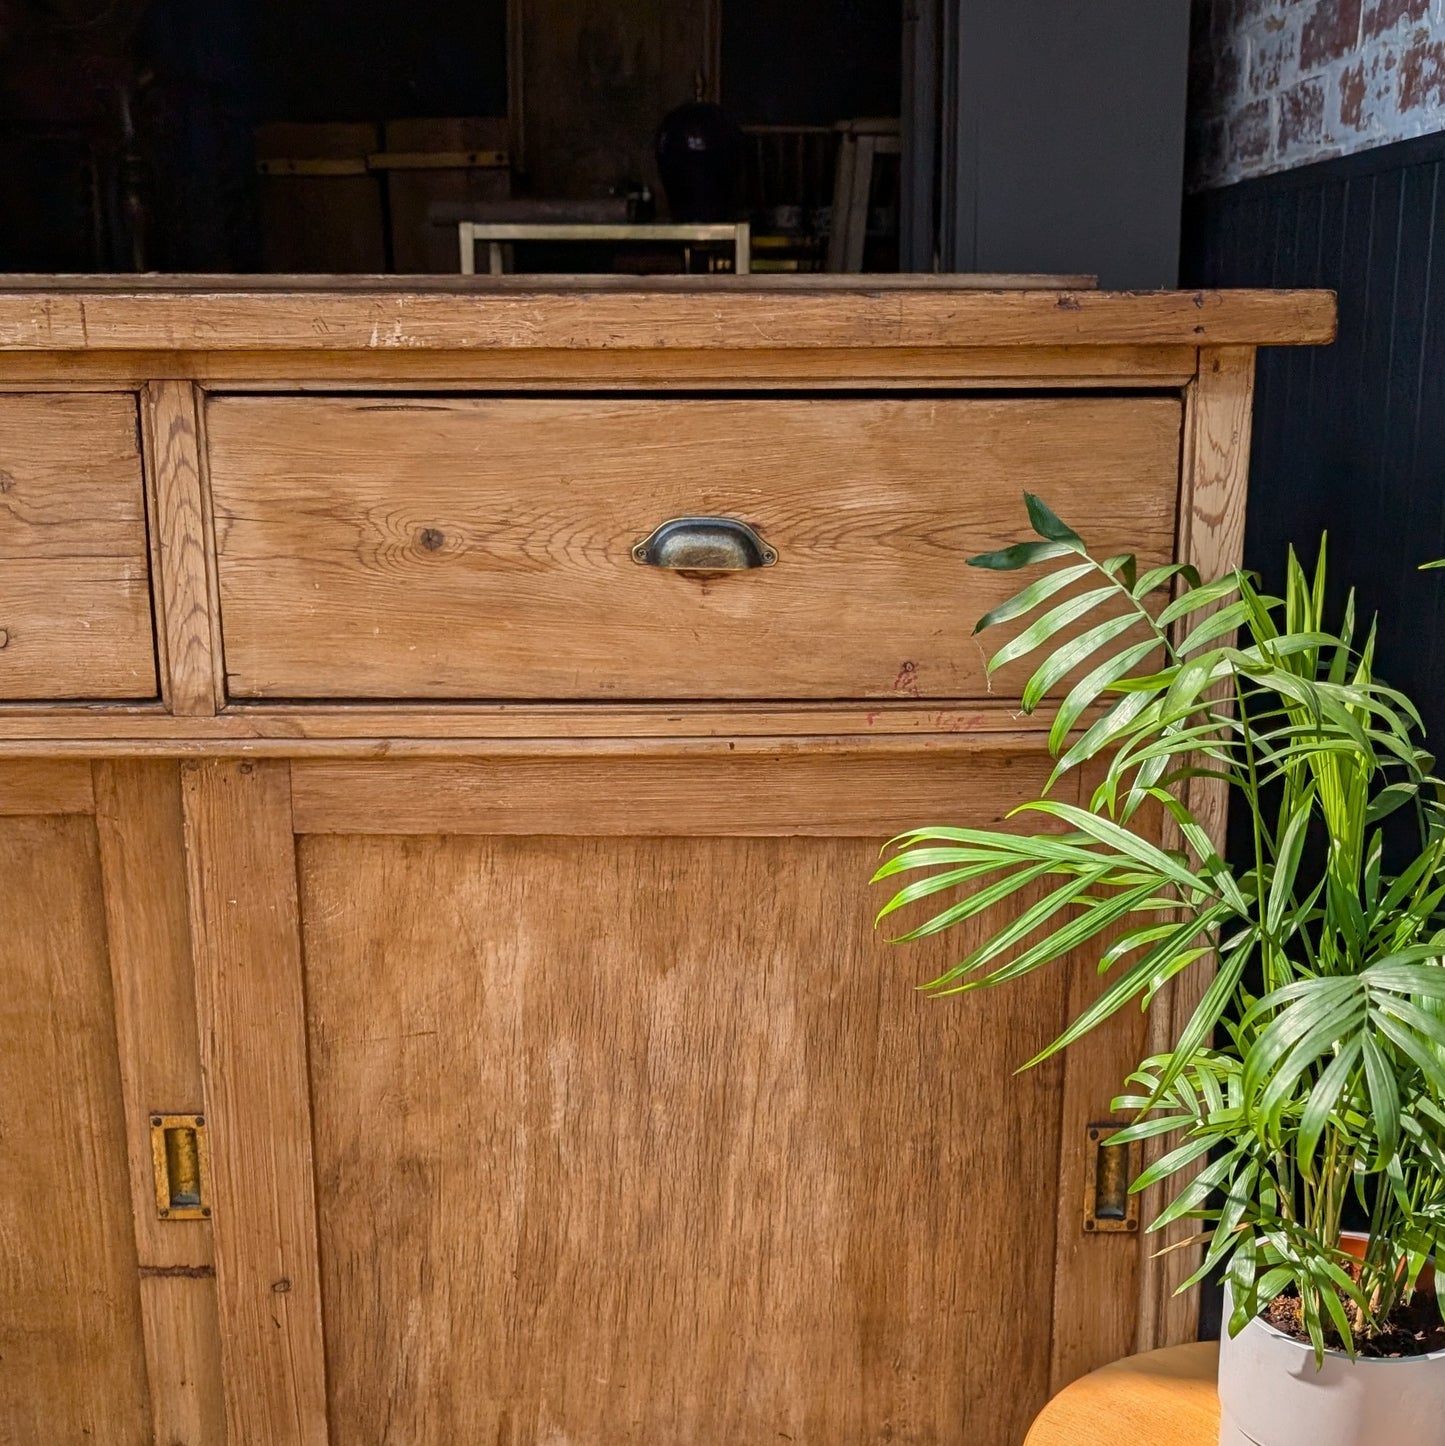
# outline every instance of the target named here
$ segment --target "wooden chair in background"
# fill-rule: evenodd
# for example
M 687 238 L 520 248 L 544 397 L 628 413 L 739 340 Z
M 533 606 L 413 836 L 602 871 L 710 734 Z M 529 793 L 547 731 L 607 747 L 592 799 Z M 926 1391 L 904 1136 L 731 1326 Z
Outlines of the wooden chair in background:
M 863 270 L 865 246 L 877 159 L 881 156 L 896 156 L 901 153 L 899 123 L 896 118 L 858 119 L 839 123 L 841 137 L 837 158 L 826 269 L 831 272 L 859 272 Z

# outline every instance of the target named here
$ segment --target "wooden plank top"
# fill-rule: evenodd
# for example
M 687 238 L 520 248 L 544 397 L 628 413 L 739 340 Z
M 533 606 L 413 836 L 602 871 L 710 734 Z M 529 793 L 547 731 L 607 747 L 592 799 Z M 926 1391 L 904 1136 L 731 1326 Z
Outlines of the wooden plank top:
M 1216 1390 L 1218 1342 L 1204 1342 L 1156 1350 L 1117 1361 L 1075 1381 L 1049 1402 L 1030 1429 L 1024 1446 L 1217 1446 L 1220 1414 Z
M 0 352 L 197 352 L 370 353 L 495 350 L 752 351 L 771 349 L 934 349 L 1138 346 L 1302 345 L 1329 342 L 1335 333 L 1335 298 L 1326 291 L 1188 291 L 1135 293 L 1022 287 L 981 289 L 968 278 L 866 275 L 824 285 L 814 278 L 471 278 L 165 277 L 6 278 L 0 288 Z

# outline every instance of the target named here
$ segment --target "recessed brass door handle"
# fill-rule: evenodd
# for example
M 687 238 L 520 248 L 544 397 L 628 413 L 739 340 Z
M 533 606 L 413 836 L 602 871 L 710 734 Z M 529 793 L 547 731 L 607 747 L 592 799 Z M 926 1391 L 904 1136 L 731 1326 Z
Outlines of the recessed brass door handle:
M 211 1214 L 209 1183 L 210 1171 L 209 1147 L 204 1116 L 197 1114 L 175 1114 L 157 1113 L 150 1117 L 151 1139 L 157 1214 L 163 1220 L 207 1219 Z
M 744 570 L 772 566 L 777 560 L 777 553 L 746 522 L 723 516 L 694 516 L 669 519 L 657 526 L 651 534 L 634 545 L 631 556 L 639 564 L 677 571 L 711 572 Z
M 1111 1137 L 1124 1127 L 1112 1121 L 1088 1125 L 1083 1230 L 1087 1232 L 1123 1232 L 1139 1230 L 1139 1196 L 1129 1192 L 1130 1183 L 1142 1170 L 1142 1147 L 1139 1141 L 1120 1145 L 1110 1144 Z

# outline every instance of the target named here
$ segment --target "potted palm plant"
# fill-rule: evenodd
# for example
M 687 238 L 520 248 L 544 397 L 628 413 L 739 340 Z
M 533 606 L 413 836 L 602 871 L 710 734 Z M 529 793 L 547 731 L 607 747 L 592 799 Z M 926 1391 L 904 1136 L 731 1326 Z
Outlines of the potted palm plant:
M 1150 1229 L 1188 1220 L 1207 1249 L 1184 1289 L 1219 1271 L 1227 1284 L 1220 1368 L 1221 1442 L 1274 1446 L 1445 1443 L 1445 1333 L 1430 1264 L 1445 1240 L 1445 799 L 1411 701 L 1373 676 L 1374 630 L 1357 638 L 1352 596 L 1337 627 L 1326 626 L 1324 550 L 1311 578 L 1291 552 L 1283 598 L 1269 597 L 1242 571 L 1207 581 L 1180 563 L 1140 572 L 1133 556 L 1099 557 L 1036 497 L 1025 497 L 1035 537 L 971 561 L 988 570 L 1043 570 L 977 624 L 1011 632 L 988 668 L 1035 659 L 1021 706 L 1051 715 L 1049 747 L 1057 762 L 1042 797 L 1019 801 L 1018 818 L 1037 821 L 1038 832 L 922 827 L 893 841 L 875 878 L 897 889 L 878 917 L 905 920 L 907 941 L 983 916 L 988 936 L 926 989 L 944 995 L 991 987 L 1086 952 L 1104 978 L 1096 1001 L 1028 1064 L 1053 1056 L 1122 1008 L 1149 1005 L 1164 985 L 1187 970 L 1210 973 L 1197 1007 L 1163 1054 L 1142 1061 L 1113 1105 L 1133 1121 L 1114 1141 L 1150 1140 L 1156 1156 L 1131 1188 L 1163 1184 L 1167 1204 Z M 1228 862 L 1186 802 L 1199 778 L 1225 790 L 1250 842 L 1239 865 Z M 1088 769 L 1081 805 L 1053 796 L 1059 778 Z

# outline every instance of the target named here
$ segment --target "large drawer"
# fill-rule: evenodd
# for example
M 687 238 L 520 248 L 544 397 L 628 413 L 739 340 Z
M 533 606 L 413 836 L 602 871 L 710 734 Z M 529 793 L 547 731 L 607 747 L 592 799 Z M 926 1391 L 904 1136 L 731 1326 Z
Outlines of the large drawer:
M 1182 404 L 1164 396 L 822 397 L 560 397 L 448 398 L 217 396 L 207 403 L 207 427 L 228 690 L 234 698 L 811 699 L 970 698 L 990 691 L 973 621 L 1018 581 L 966 568 L 965 559 L 1025 531 L 1021 493 L 1037 491 L 1092 542 L 1162 560 L 1174 547 Z M 733 572 L 673 571 L 636 562 L 633 549 L 666 519 L 711 515 L 748 523 L 776 562 Z
M 133 393 L 0 395 L 0 699 L 145 699 L 157 694 L 142 471 Z

